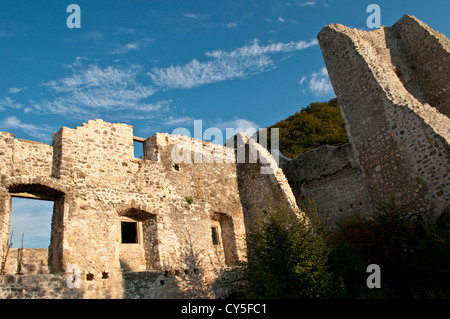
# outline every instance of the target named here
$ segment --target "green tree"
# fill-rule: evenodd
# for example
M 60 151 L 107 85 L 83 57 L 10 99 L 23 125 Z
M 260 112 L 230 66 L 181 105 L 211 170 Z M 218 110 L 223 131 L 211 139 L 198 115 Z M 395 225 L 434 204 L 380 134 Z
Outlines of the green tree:
M 249 298 L 267 298 L 271 299 L 286 298 L 324 298 L 332 295 L 331 276 L 326 266 L 327 254 L 324 242 L 320 236 L 314 233 L 313 229 L 302 221 L 297 213 L 285 207 L 280 207 L 276 209 L 270 208 L 267 213 L 262 213 L 251 228 L 247 237 L 248 253 L 248 260 L 243 265 L 244 281 L 245 285 L 244 290 L 245 296 Z
M 348 139 L 345 128 L 345 123 L 342 117 L 338 106 L 337 99 L 333 99 L 327 102 L 314 102 L 288 118 L 268 127 L 268 146 L 270 147 L 271 136 L 270 131 L 273 128 L 279 128 L 279 148 L 282 153 L 289 158 L 294 158 L 305 152 L 323 145 L 329 145 L 338 146 L 347 143 Z

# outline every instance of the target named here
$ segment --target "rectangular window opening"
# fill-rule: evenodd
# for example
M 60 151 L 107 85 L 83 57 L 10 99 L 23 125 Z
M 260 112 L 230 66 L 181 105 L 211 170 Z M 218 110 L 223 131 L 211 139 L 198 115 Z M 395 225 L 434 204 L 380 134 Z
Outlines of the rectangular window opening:
M 218 232 L 218 231 L 216 227 L 212 227 L 211 229 L 212 233 L 212 241 L 213 245 L 219 245 Z
M 51 232 L 51 227 L 54 204 L 53 201 L 33 199 L 17 197 L 12 196 L 12 201 L 10 227 L 10 238 L 12 236 L 12 248 L 22 248 L 22 235 L 23 237 L 23 248 L 41 248 L 48 249 L 50 244 Z
M 133 139 L 134 155 L 135 158 L 144 159 L 144 141 L 146 140 L 139 138 L 136 137 Z
M 136 244 L 138 243 L 137 222 L 123 222 L 122 220 L 121 225 L 121 243 L 126 244 Z

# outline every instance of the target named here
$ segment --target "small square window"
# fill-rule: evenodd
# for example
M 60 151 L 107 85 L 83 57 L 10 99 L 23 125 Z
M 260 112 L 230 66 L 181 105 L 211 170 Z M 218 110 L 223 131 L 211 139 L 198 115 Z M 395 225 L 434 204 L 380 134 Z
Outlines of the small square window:
M 121 242 L 125 244 L 134 244 L 138 243 L 137 228 L 137 222 L 121 222 L 121 238 L 122 238 Z
M 144 157 L 144 143 L 143 141 L 134 139 L 133 141 L 134 153 L 134 157 L 136 158 L 143 159 Z
M 211 229 L 212 233 L 212 241 L 213 245 L 219 245 L 218 232 L 216 227 L 212 227 Z

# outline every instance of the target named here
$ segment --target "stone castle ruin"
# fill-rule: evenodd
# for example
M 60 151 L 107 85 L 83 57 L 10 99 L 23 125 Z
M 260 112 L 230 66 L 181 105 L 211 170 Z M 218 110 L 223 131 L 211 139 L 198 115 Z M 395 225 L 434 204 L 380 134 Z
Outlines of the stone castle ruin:
M 335 25 L 326 26 L 318 36 L 327 67 L 345 120 L 350 143 L 339 147 L 324 146 L 282 163 L 279 168 L 267 150 L 245 135 L 237 135 L 244 142 L 235 148 L 220 147 L 215 149 L 232 159 L 218 163 L 174 163 L 171 152 L 182 136 L 158 133 L 146 139 L 135 137 L 131 125 L 94 120 L 74 129 L 63 127 L 53 135 L 52 145 L 15 138 L 13 133 L 0 132 L 0 242 L 3 274 L 0 278 L 0 298 L 130 298 L 227 297 L 239 275 L 236 264 L 246 258 L 246 233 L 257 211 L 266 211 L 270 202 L 297 209 L 296 198 L 314 197 L 322 212 L 329 212 L 329 223 L 351 211 L 372 211 L 375 202 L 394 200 L 396 204 L 439 213 L 450 205 L 450 80 L 450 41 L 412 16 L 405 16 L 393 26 L 366 32 Z M 49 249 L 7 249 L 13 196 L 49 200 L 54 203 L 51 227 L 51 240 Z M 261 161 L 241 163 L 235 160 L 239 148 L 257 147 Z M 200 156 L 210 156 L 209 143 L 191 139 L 192 144 L 201 143 Z M 274 174 L 260 174 L 263 165 L 276 167 Z M 134 147 L 143 147 L 143 158 L 134 158 Z
M 346 124 L 349 143 L 340 147 L 324 146 L 317 148 L 283 164 L 283 169 L 297 197 L 314 198 L 322 213 L 328 215 L 329 224 L 345 214 L 353 212 L 372 212 L 377 203 L 393 203 L 416 211 L 429 212 L 437 216 L 450 206 L 450 40 L 412 16 L 405 15 L 391 27 L 382 27 L 373 31 L 362 31 L 335 24 L 324 27 L 318 35 L 318 39 L 333 87 L 338 99 L 341 112 Z
M 277 166 L 266 149 L 259 147 L 260 163 L 235 163 L 235 153 L 241 150 L 219 146 L 219 150 L 232 159 L 221 163 L 184 163 L 173 163 L 171 154 L 173 147 L 183 139 L 181 135 L 156 134 L 147 139 L 135 137 L 131 126 L 126 124 L 113 124 L 97 119 L 74 129 L 64 127 L 53 135 L 52 146 L 42 143 L 16 139 L 12 133 L 0 132 L 0 186 L 0 237 L 4 248 L 10 231 L 11 197 L 37 198 L 54 201 L 54 207 L 51 225 L 51 241 L 48 249 L 23 249 L 21 271 L 26 276 L 16 276 L 18 248 L 10 251 L 5 270 L 10 276 L 1 276 L 0 297 L 17 297 L 68 298 L 155 298 L 197 296 L 223 297 L 228 294 L 230 278 L 236 275 L 234 269 L 236 262 L 245 258 L 246 246 L 245 237 L 246 229 L 257 210 L 267 210 L 267 201 L 283 202 L 295 209 L 295 199 L 281 169 L 274 174 L 260 174 L 261 165 Z M 191 139 L 191 143 L 200 142 L 203 147 L 192 152 L 192 156 L 210 156 L 209 143 Z M 243 141 L 237 145 L 246 148 L 257 143 L 240 134 Z M 144 158 L 134 158 L 134 145 L 143 148 Z

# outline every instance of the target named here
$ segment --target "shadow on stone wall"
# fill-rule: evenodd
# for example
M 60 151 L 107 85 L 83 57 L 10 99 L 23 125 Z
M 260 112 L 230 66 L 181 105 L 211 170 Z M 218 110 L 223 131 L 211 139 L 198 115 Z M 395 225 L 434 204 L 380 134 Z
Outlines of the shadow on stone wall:
M 123 295 L 125 299 L 207 299 L 226 298 L 232 295 L 237 286 L 239 276 L 239 272 L 238 268 L 228 267 L 220 267 L 206 254 L 204 250 L 197 248 L 188 232 L 185 238 L 184 247 L 180 250 L 179 260 L 173 263 L 169 268 L 162 270 L 151 270 L 135 272 L 125 271 L 122 273 L 123 279 Z M 124 271 L 127 266 L 125 261 L 123 263 Z

